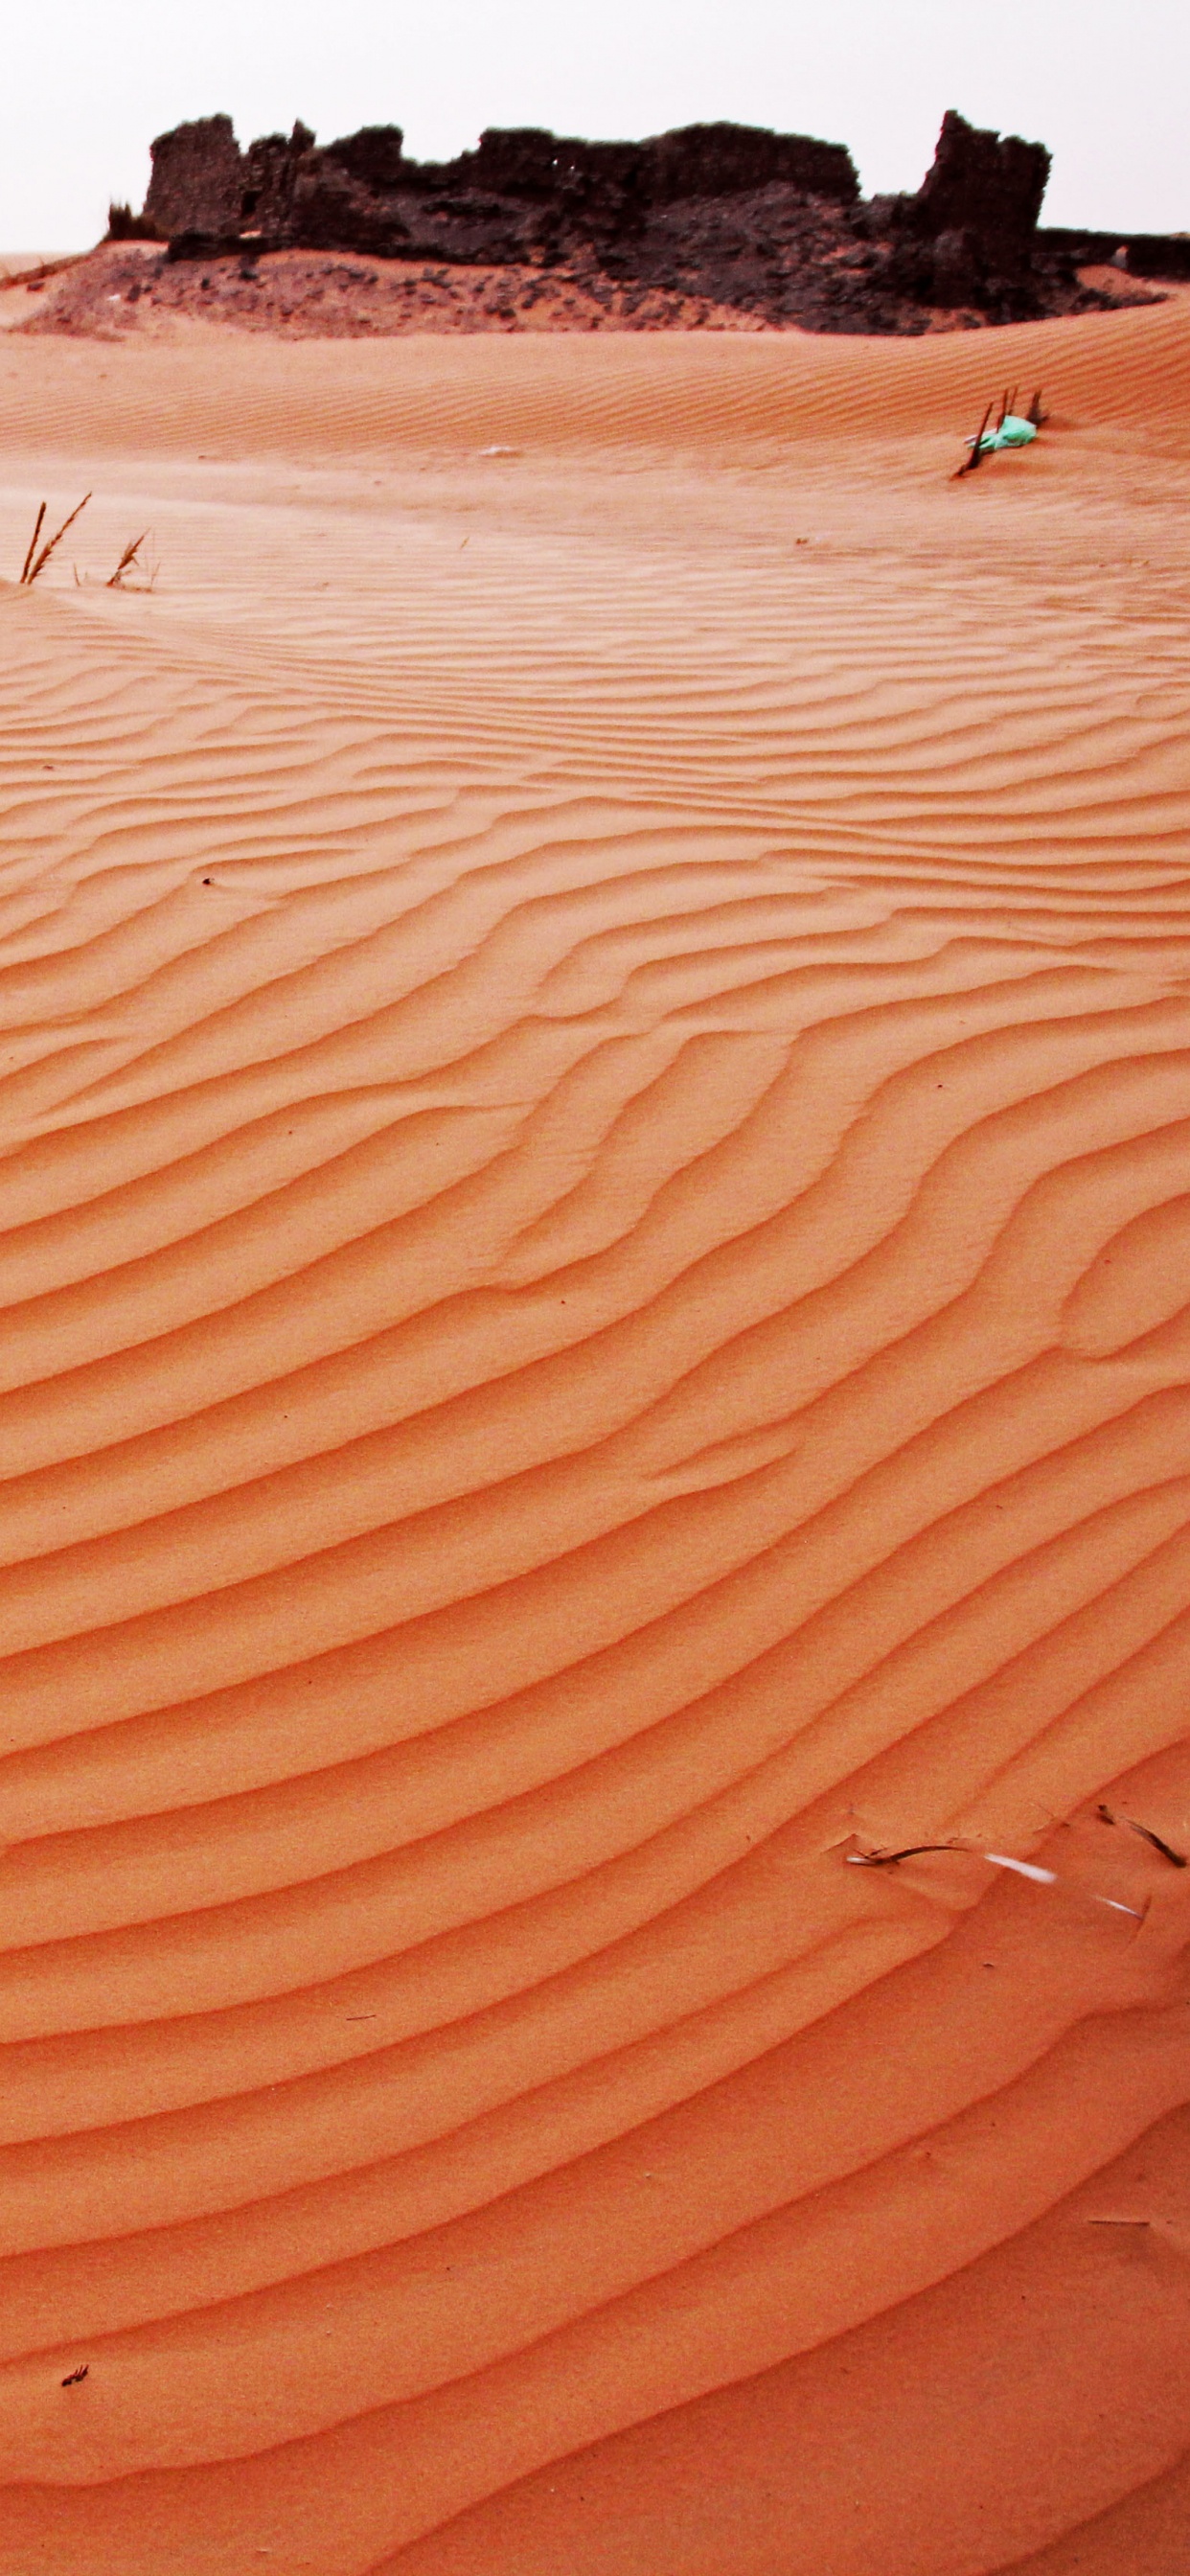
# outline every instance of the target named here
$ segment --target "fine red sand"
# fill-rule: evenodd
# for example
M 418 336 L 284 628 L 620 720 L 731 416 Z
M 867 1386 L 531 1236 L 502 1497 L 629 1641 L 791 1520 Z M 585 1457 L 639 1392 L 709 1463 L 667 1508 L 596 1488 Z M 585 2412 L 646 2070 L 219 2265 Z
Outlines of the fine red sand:
M 967 2576 L 1183 2576 L 1190 2500 L 1190 2058 L 1185 1971 L 1190 1875 L 1130 1825 L 1190 1850 L 1190 1009 L 1188 999 L 1190 297 L 1141 311 L 909 343 L 771 336 L 484 336 L 293 344 L 195 326 L 121 345 L 18 335 L 0 345 L 0 564 L 16 575 L 38 505 L 89 504 L 36 589 L 0 588 L 4 811 L 0 1779 L 1 2576 Z M 1034 449 L 948 480 L 990 394 L 1043 381 L 1053 418 Z M 152 589 L 102 586 L 140 530 Z M 962 1846 L 873 1870 L 851 1856 L 929 1842 Z

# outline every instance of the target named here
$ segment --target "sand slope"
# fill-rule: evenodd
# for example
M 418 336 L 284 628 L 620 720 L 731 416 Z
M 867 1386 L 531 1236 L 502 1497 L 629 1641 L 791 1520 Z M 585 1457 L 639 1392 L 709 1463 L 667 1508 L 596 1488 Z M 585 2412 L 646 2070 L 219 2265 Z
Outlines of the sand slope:
M 905 346 L 788 339 L 94 347 L 10 340 L 0 360 L 0 548 L 18 564 L 37 499 L 96 497 L 43 587 L 0 590 L 3 743 L 0 1886 L 0 2570 L 434 2576 L 987 2576 L 1006 2567 L 1174 2575 L 1185 2510 L 1190 2143 L 1185 1969 L 1190 1877 L 1109 1811 L 1189 1848 L 1190 1122 L 1185 471 L 1190 305 L 994 335 L 996 373 L 1046 382 L 1055 418 L 1034 452 L 946 481 L 990 388 L 986 335 Z M 100 588 L 126 537 L 151 521 L 154 591 Z M 954 1839 L 971 1848 L 865 1870 L 851 1853 Z M 1054 1871 L 1045 1884 L 990 1866 L 985 1849 Z

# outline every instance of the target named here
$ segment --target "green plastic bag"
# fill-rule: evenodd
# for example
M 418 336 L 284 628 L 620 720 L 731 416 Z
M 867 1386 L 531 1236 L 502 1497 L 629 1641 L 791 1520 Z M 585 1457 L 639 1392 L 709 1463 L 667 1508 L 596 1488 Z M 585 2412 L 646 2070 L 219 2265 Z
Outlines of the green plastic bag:
M 1022 447 L 1033 441 L 1037 434 L 1036 426 L 1028 420 L 1008 413 L 995 431 L 986 432 L 980 442 L 980 455 L 1003 449 Z

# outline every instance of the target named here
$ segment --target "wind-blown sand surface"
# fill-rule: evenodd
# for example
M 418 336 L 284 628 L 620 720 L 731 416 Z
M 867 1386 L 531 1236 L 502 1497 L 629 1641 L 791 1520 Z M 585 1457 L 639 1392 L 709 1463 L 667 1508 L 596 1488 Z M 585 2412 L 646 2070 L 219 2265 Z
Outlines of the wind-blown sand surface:
M 1176 2576 L 1190 2507 L 1190 2061 L 1185 1964 L 1190 1878 L 1117 1816 L 1190 1848 L 1190 929 L 1187 922 L 1190 300 L 1142 312 L 909 344 L 771 338 L 470 339 L 291 347 L 197 330 L 165 347 L 11 339 L 0 354 L 0 563 L 18 570 L 37 502 L 95 497 L 35 591 L 1 590 L 3 1205 L 0 2115 L 0 2567 L 6 2576 L 762 2576 Z M 1043 379 L 1054 418 L 1034 450 L 947 481 L 990 392 Z M 144 526 L 153 592 L 98 586 Z M 851 1855 L 948 1839 L 968 1846 L 875 1870 Z

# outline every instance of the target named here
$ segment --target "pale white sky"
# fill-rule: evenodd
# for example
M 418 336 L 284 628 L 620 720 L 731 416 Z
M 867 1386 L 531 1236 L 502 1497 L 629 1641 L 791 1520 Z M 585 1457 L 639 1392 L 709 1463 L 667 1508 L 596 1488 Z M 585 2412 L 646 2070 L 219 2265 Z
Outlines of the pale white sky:
M 20 0 L 5 25 L 0 83 L 0 248 L 75 247 L 99 236 L 110 196 L 142 201 L 151 137 L 182 119 L 227 109 L 242 141 L 305 119 L 324 141 L 366 123 L 398 122 L 417 157 L 444 157 L 473 142 L 484 124 L 538 124 L 590 136 L 640 136 L 699 119 L 734 118 L 848 143 L 866 191 L 917 186 L 930 159 L 941 115 L 952 104 L 973 121 L 1045 141 L 1055 155 L 1045 219 L 1133 229 L 1190 229 L 1190 4 L 1180 0 L 888 0 L 568 0 L 244 0 Z

